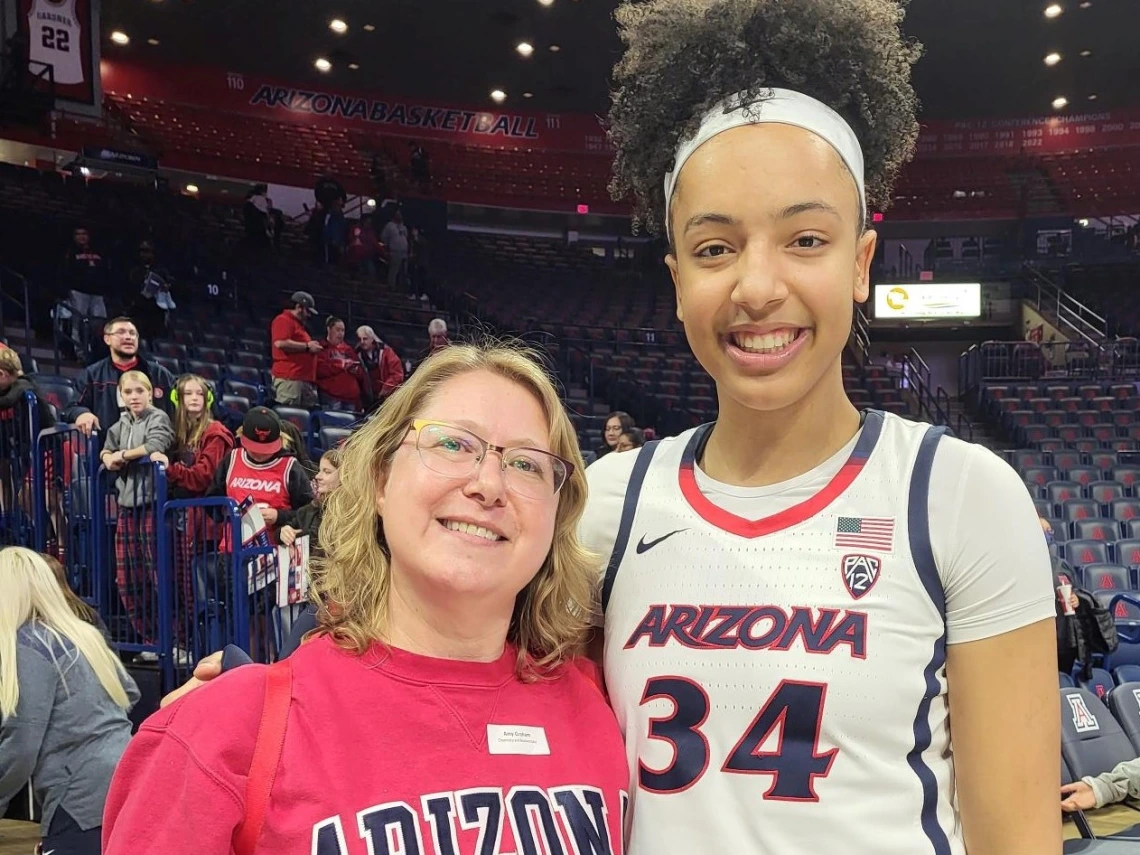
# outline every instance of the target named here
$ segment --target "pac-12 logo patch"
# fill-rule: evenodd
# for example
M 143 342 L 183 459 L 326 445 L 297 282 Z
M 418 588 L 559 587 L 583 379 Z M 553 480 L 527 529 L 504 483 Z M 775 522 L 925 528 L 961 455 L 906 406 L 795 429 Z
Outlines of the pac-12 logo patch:
M 858 600 L 868 593 L 874 585 L 879 576 L 881 568 L 881 559 L 875 556 L 861 554 L 845 555 L 842 560 L 842 571 L 844 583 L 848 591 L 854 599 Z

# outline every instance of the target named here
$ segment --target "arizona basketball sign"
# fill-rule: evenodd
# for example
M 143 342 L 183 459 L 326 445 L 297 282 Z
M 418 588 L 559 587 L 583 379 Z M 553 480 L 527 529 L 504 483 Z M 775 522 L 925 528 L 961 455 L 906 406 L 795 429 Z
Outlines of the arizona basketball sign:
M 21 0 L 20 26 L 25 27 L 29 75 L 43 89 L 52 84 L 57 98 L 89 104 L 95 104 L 96 84 L 93 69 L 97 66 L 96 47 L 93 41 L 93 0 Z

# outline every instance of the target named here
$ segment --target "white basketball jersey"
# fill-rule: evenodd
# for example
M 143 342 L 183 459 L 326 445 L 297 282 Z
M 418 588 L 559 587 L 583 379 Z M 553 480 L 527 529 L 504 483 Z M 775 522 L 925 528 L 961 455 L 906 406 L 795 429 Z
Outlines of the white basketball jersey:
M 85 82 L 81 54 L 82 28 L 74 12 L 75 0 L 63 0 L 57 3 L 50 0 L 34 0 L 29 14 L 30 58 L 34 63 L 45 63 L 53 66 L 55 82 L 61 84 L 77 84 Z M 30 68 L 33 74 L 38 73 L 41 69 L 34 65 Z
M 626 739 L 632 773 L 631 854 L 728 852 L 755 855 L 836 852 L 882 855 L 961 855 L 965 851 L 956 814 L 945 677 L 945 601 L 928 534 L 927 492 L 932 461 L 943 430 L 870 411 L 850 458 L 827 487 L 801 504 L 763 520 L 744 520 L 711 503 L 698 489 L 693 470 L 712 425 L 643 448 L 633 472 L 604 589 L 607 688 Z

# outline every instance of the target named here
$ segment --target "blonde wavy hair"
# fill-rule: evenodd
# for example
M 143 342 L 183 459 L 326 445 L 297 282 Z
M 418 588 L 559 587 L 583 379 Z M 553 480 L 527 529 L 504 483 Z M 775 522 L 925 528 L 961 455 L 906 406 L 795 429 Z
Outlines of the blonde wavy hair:
M 318 610 L 318 632 L 328 632 L 339 646 L 360 653 L 385 636 L 390 580 L 390 557 L 376 509 L 377 484 L 386 476 L 392 458 L 427 400 L 449 379 L 474 371 L 486 371 L 519 384 L 534 395 L 546 415 L 551 451 L 575 464 L 572 474 L 560 491 L 552 545 L 540 569 L 518 597 L 507 638 L 518 649 L 518 673 L 522 679 L 537 679 L 580 652 L 593 609 L 599 560 L 578 541 L 577 528 L 585 506 L 587 486 L 576 433 L 561 404 L 556 388 L 533 352 L 513 344 L 492 341 L 482 344 L 457 344 L 437 352 L 423 362 L 405 384 L 398 388 L 365 426 L 351 436 L 342 447 L 339 488 L 328 496 L 319 534 L 326 556 L 317 562 L 310 589 Z

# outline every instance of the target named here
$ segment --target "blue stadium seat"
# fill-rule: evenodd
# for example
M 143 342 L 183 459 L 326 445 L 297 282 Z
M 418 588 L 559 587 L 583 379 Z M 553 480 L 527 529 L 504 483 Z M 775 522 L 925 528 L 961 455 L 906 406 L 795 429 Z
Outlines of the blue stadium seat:
M 1128 682 L 1121 684 L 1117 685 L 1108 692 L 1107 702 L 1110 710 L 1128 737 L 1134 749 L 1140 756 L 1140 682 Z M 1124 666 L 1116 671 L 1135 668 L 1137 666 Z
M 352 430 L 342 427 L 322 427 L 319 432 L 319 445 L 322 452 L 335 448 L 349 438 L 352 434 Z
M 1059 544 L 1063 544 L 1070 540 L 1067 524 L 1060 520 L 1050 515 L 1049 521 L 1053 530 L 1055 543 Z
M 1067 521 L 1088 520 L 1100 518 L 1101 513 L 1101 507 L 1099 503 L 1089 499 L 1076 498 L 1064 500 L 1061 504 L 1061 515 Z
M 1128 538 L 1117 541 L 1114 547 L 1114 551 L 1116 562 L 1122 565 L 1132 568 L 1140 567 L 1140 539 Z
M 189 355 L 185 345 L 169 341 L 156 341 L 153 346 L 154 354 L 159 357 L 164 357 L 180 361 L 188 359 Z
M 1116 521 L 1108 519 L 1083 519 L 1071 521 L 1070 526 L 1074 538 L 1083 538 L 1103 541 L 1107 543 L 1114 543 L 1119 537 L 1119 525 Z
M 1097 480 L 1089 483 L 1086 487 L 1086 491 L 1088 496 L 1095 501 L 1101 504 L 1108 504 L 1116 500 L 1124 497 L 1125 493 L 1123 485 L 1118 482 L 1105 480 Z
M 1065 474 L 1066 479 L 1080 484 L 1084 487 L 1101 478 L 1101 471 L 1091 466 L 1083 465 L 1070 467 Z
M 355 413 L 335 411 L 320 411 L 313 413 L 314 431 L 318 431 L 325 427 L 339 427 L 350 428 L 361 421 L 361 416 Z
M 182 372 L 181 362 L 177 359 L 161 356 L 152 357 L 155 362 L 168 370 L 176 377 L 181 376 Z
M 1122 600 L 1112 607 L 1112 600 L 1121 592 L 1113 590 L 1105 590 L 1103 591 L 1094 591 L 1093 595 L 1100 605 L 1107 609 L 1111 608 L 1118 628 L 1123 628 L 1126 632 L 1135 633 L 1140 627 L 1140 608 Z M 1119 648 L 1140 648 L 1140 644 L 1132 645 L 1128 644 L 1122 640 Z M 1112 656 L 1112 661 L 1118 664 L 1122 664 L 1122 659 L 1116 655 L 1121 651 L 1117 650 Z M 1133 661 L 1130 657 L 1129 661 Z
M 1075 567 L 1081 567 L 1092 564 L 1109 562 L 1110 558 L 1108 547 L 1106 543 L 1102 541 L 1082 539 L 1065 542 L 1062 552 L 1066 560 Z
M 1090 463 L 1101 470 L 1106 476 L 1110 476 L 1113 469 L 1119 465 L 1119 459 L 1116 452 L 1108 451 L 1098 451 L 1090 455 Z
M 1081 466 L 1083 462 L 1081 453 L 1071 450 L 1056 451 L 1051 455 L 1052 459 L 1052 465 L 1060 471 L 1063 472 L 1073 468 Z
M 1012 451 L 1011 462 L 1015 469 L 1019 471 L 1029 467 L 1041 467 L 1046 465 L 1046 455 L 1039 451 L 1024 449 Z
M 262 395 L 259 386 L 230 379 L 224 381 L 223 387 L 225 394 L 243 397 L 254 403 L 260 403 L 262 399 Z
M 1133 489 L 1140 480 L 1140 466 L 1125 465 L 1113 468 L 1111 472 L 1112 479 L 1125 485 L 1126 488 Z
M 1140 682 L 1140 664 L 1127 664 L 1114 667 L 1113 672 L 1113 676 L 1115 683 L 1119 686 L 1127 683 L 1136 682 Z
M 221 363 L 214 363 L 201 360 L 188 360 L 184 362 L 185 372 L 195 374 L 205 379 L 215 383 L 220 382 L 222 374 Z
M 268 358 L 264 354 L 245 351 L 236 351 L 231 354 L 229 363 L 251 368 L 260 369 L 268 362 Z
M 1046 484 L 1045 488 L 1045 497 L 1056 506 L 1068 500 L 1081 498 L 1082 494 L 1080 485 L 1074 482 L 1066 481 L 1051 481 Z
M 1059 672 L 1059 686 L 1062 688 L 1067 688 L 1075 687 L 1075 682 L 1072 676 L 1063 672 Z
M 221 405 L 227 411 L 243 417 L 252 405 L 248 397 L 227 394 L 222 396 Z
M 1126 567 L 1111 563 L 1091 563 L 1083 566 L 1082 571 L 1084 587 L 1093 591 L 1130 591 L 1134 590 L 1131 571 Z
M 298 408 L 281 406 L 275 406 L 274 409 L 281 419 L 289 421 L 295 425 L 301 433 L 307 443 L 310 442 L 312 433 L 312 425 L 310 413 L 306 410 Z
M 33 378 L 40 397 L 61 412 L 74 403 L 77 398 L 77 392 L 71 382 L 66 378 L 49 375 L 38 375 Z
M 233 380 L 254 385 L 260 385 L 261 379 L 261 369 L 258 367 L 250 367 L 233 363 L 226 364 L 226 373 L 227 379 Z
M 197 359 L 201 361 L 207 361 L 217 365 L 223 365 L 226 361 L 226 351 L 222 348 L 205 346 L 195 347 L 195 354 Z
M 1091 668 L 1088 680 L 1082 679 L 1078 681 L 1080 687 L 1088 690 L 1103 702 L 1107 703 L 1107 696 L 1116 685 L 1112 677 L 1104 668 Z
M 1040 467 L 1027 467 L 1022 472 L 1024 480 L 1028 483 L 1033 484 L 1039 487 L 1044 487 L 1048 483 L 1059 479 L 1056 469 L 1051 466 L 1044 466 Z
M 1136 759 L 1135 749 L 1120 725 L 1096 695 L 1084 688 L 1061 688 L 1060 703 L 1062 727 L 1062 755 L 1075 778 L 1098 775 L 1108 771 L 1124 760 Z
M 1133 520 L 1140 519 L 1140 499 L 1130 498 L 1116 498 L 1109 502 L 1110 507 L 1109 510 L 1112 518 L 1120 522 L 1127 522 Z

